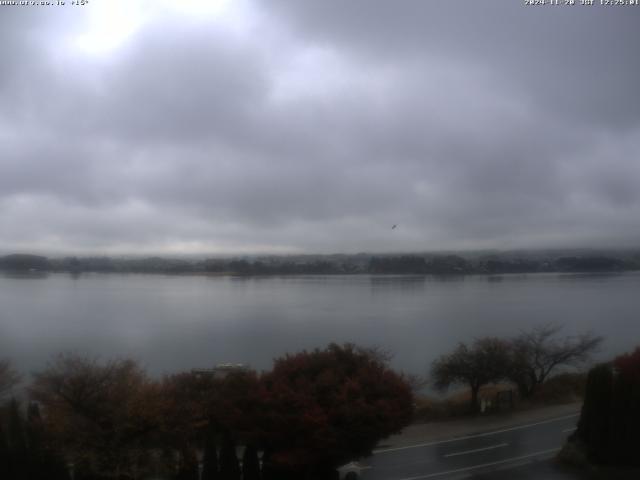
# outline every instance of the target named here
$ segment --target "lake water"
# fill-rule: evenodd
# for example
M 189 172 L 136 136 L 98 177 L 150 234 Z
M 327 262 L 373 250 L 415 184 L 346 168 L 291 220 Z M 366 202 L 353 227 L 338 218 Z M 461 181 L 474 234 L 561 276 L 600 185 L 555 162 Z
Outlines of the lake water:
M 155 374 L 212 365 L 222 362 L 246 363 L 259 370 L 269 368 L 273 358 L 290 352 L 324 346 L 330 342 L 354 342 L 366 346 L 378 345 L 395 353 L 392 365 L 409 373 L 424 374 L 435 357 L 453 348 L 458 342 L 488 335 L 513 335 L 533 325 L 549 322 L 563 323 L 566 335 L 591 330 L 606 337 L 599 358 L 629 350 L 640 343 L 640 273 L 607 275 L 540 274 L 441 278 L 417 276 L 309 276 L 257 278 L 99 274 L 73 275 L 16 276 L 0 274 L 0 358 L 9 356 L 24 373 L 41 368 L 52 354 L 70 349 L 106 357 L 133 356 Z

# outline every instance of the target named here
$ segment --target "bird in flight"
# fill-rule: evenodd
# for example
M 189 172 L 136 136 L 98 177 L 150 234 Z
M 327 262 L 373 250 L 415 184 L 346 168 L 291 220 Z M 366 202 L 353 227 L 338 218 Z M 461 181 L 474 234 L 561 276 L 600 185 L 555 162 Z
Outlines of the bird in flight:
M 397 225 L 395 224 L 390 228 L 393 230 L 397 228 Z

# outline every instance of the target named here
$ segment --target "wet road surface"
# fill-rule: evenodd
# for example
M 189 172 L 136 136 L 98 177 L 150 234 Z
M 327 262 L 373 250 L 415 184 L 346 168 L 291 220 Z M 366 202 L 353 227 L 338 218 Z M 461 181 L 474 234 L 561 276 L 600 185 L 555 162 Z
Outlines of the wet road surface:
M 467 478 L 489 479 L 498 478 L 514 478 L 504 475 L 505 470 L 516 468 L 523 471 L 539 472 L 534 476 L 527 476 L 524 472 L 517 478 L 575 478 L 561 472 L 549 461 L 562 446 L 576 425 L 578 414 L 572 414 L 556 418 L 447 440 L 400 447 L 376 450 L 372 456 L 362 462 L 361 479 L 366 480 L 409 480 Z

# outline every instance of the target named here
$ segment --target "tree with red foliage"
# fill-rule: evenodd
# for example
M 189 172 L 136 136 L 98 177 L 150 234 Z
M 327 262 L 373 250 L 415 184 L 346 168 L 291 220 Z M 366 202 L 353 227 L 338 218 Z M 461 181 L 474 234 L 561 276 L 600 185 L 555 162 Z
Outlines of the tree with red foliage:
M 181 372 L 164 378 L 161 384 L 161 390 L 163 399 L 162 424 L 163 442 L 168 446 L 178 449 L 182 449 L 192 444 L 201 443 L 205 445 L 207 440 L 213 435 L 210 428 L 210 418 L 212 414 L 212 399 L 216 394 L 217 389 L 215 380 L 212 376 L 200 375 L 193 372 Z
M 637 347 L 634 352 L 621 355 L 614 360 L 614 366 L 619 375 L 626 380 L 630 382 L 636 382 L 640 385 L 640 347 Z
M 411 421 L 413 398 L 408 382 L 369 352 L 349 344 L 342 346 L 332 344 L 323 350 L 306 351 L 276 359 L 273 370 L 262 377 L 265 406 L 262 420 L 264 424 L 265 467 L 272 472 L 278 472 L 278 479 L 293 475 L 299 478 L 319 479 L 332 478 L 336 467 L 353 459 L 369 455 L 379 440 L 397 432 Z
M 162 383 L 163 403 L 163 431 L 167 443 L 178 449 L 190 444 L 204 447 L 216 437 L 232 434 L 234 438 L 243 444 L 255 444 L 258 439 L 262 438 L 258 420 L 263 410 L 260 393 L 260 382 L 257 373 L 248 369 L 228 373 L 224 378 L 217 378 L 213 373 L 185 372 L 165 377 Z

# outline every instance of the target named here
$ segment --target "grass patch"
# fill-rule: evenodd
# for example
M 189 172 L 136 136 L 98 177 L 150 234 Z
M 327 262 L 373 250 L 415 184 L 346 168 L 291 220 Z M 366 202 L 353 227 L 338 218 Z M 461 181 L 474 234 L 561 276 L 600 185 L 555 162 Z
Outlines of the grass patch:
M 545 406 L 580 402 L 583 398 L 586 379 L 586 373 L 561 373 L 547 380 L 531 399 L 523 399 L 519 398 L 515 387 L 509 384 L 502 384 L 488 385 L 481 388 L 479 397 L 490 403 L 485 410 L 484 414 L 495 414 L 507 411 L 518 411 Z M 471 415 L 469 406 L 470 402 L 470 391 L 466 389 L 442 398 L 426 395 L 417 396 L 415 403 L 414 422 L 420 423 L 457 418 Z M 513 410 L 504 405 L 498 406 L 497 401 L 498 392 L 502 392 L 512 390 L 514 395 Z

